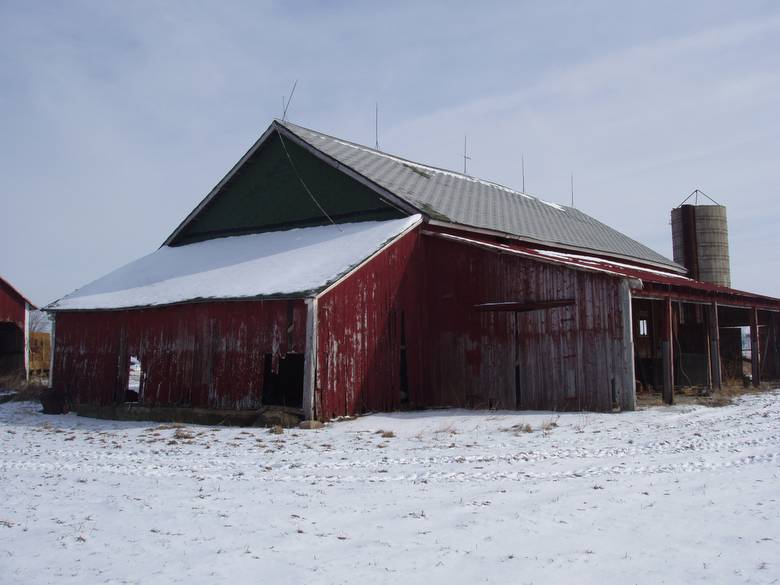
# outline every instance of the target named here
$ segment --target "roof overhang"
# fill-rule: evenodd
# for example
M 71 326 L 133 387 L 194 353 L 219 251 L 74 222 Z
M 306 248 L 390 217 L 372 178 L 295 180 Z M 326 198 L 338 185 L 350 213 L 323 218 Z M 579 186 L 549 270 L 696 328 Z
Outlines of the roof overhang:
M 503 244 L 483 241 L 478 239 L 439 231 L 425 230 L 424 235 L 440 238 L 497 252 L 519 256 L 540 262 L 564 266 L 576 270 L 602 274 L 628 280 L 635 298 L 658 299 L 672 298 L 676 300 L 706 304 L 716 303 L 721 306 L 730 306 L 743 308 L 754 307 L 764 310 L 780 312 L 780 299 L 765 296 L 702 282 L 668 271 L 653 269 L 640 265 L 615 261 L 610 259 L 565 252 L 534 248 L 520 243 Z
M 422 220 L 420 215 L 393 220 L 307 227 L 290 230 L 214 239 L 182 246 L 164 246 L 150 254 L 126 265 L 47 306 L 46 311 L 99 311 L 141 309 L 192 303 L 315 298 L 341 282 L 382 251 L 419 226 Z
M 535 246 L 543 246 L 559 250 L 596 255 L 605 259 L 612 258 L 627 261 L 637 265 L 646 266 L 653 269 L 671 272 L 682 275 L 687 274 L 687 269 L 683 266 L 675 263 L 674 265 L 655 263 L 647 261 L 639 261 L 634 257 L 615 254 L 606 255 L 603 251 L 590 248 L 579 247 L 546 240 L 540 240 L 524 236 L 518 236 L 513 234 L 451 222 L 430 219 L 426 222 L 431 226 L 497 237 L 514 241 L 524 244 L 531 244 Z

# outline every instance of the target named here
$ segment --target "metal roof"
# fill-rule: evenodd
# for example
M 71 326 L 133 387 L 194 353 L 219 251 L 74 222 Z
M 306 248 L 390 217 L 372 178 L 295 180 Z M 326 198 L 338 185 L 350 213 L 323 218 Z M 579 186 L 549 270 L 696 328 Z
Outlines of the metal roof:
M 417 163 L 287 122 L 278 120 L 274 123 L 283 127 L 306 144 L 353 171 L 412 206 L 433 220 L 502 233 L 531 242 L 599 253 L 661 266 L 677 272 L 685 272 L 684 267 L 574 208 L 551 203 L 492 182 L 451 171 Z

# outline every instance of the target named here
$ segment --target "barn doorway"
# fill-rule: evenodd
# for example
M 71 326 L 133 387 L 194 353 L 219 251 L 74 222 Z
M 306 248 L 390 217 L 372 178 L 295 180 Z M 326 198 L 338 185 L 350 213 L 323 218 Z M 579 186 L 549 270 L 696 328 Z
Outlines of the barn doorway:
M 294 408 L 303 408 L 304 367 L 304 353 L 288 353 L 279 359 L 277 371 L 273 372 L 273 354 L 265 354 L 262 399 L 263 406 L 278 406 Z
M 20 375 L 24 374 L 24 333 L 15 323 L 3 322 L 0 325 L 0 375 L 6 376 L 13 375 Z

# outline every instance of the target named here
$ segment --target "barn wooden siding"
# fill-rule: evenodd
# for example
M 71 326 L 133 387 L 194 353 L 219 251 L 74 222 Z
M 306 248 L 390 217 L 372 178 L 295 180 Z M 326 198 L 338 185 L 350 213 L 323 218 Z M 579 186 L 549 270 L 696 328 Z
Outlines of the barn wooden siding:
M 624 408 L 633 408 L 633 384 L 630 321 L 623 311 L 630 308 L 628 285 L 620 279 L 488 250 L 431 235 L 425 238 L 427 297 L 426 348 L 425 367 L 429 404 L 520 409 L 586 410 L 603 411 L 612 409 L 613 399 Z M 531 302 L 574 299 L 573 305 L 528 312 L 476 311 L 474 305 L 492 302 Z
M 419 230 L 413 230 L 386 248 L 318 299 L 318 355 L 315 400 L 315 410 L 319 419 L 376 410 L 383 411 L 399 409 L 401 399 L 401 359 L 402 342 L 405 338 L 408 386 L 412 403 L 423 387 L 422 361 L 425 332 L 423 322 L 424 312 L 421 276 L 422 272 Z
M 410 407 L 450 406 L 511 409 L 610 410 L 615 402 L 624 408 L 633 408 L 633 363 L 627 283 L 621 279 L 522 258 L 422 234 L 418 229 L 389 247 L 318 299 L 318 360 L 315 410 L 320 419 L 374 410 L 393 410 L 401 406 L 401 355 L 403 326 Z M 474 307 L 480 303 L 513 301 L 521 303 L 573 299 L 573 305 L 529 312 L 479 311 Z
M 16 324 L 20 329 L 24 329 L 25 319 L 25 313 L 26 301 L 19 296 L 18 293 L 5 284 L 0 278 L 0 322 L 8 322 Z
M 306 308 L 302 300 L 271 300 L 195 303 L 144 309 L 92 312 L 59 312 L 56 317 L 53 384 L 55 388 L 67 391 L 75 402 L 104 405 L 123 402 L 131 356 L 139 357 L 142 367 L 142 404 L 149 406 L 184 406 L 229 409 L 252 409 L 261 406 L 265 354 L 272 354 L 273 372 L 287 352 L 304 353 Z

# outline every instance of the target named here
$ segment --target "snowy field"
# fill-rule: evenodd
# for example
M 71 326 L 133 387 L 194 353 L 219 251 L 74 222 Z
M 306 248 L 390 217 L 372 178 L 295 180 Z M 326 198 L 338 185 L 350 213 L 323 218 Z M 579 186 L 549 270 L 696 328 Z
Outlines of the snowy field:
M 780 392 L 742 397 L 735 405 L 719 408 L 680 406 L 613 415 L 444 411 L 369 416 L 313 431 L 293 430 L 277 436 L 266 430 L 112 422 L 39 414 L 35 403 L 0 404 L 0 583 L 18 584 L 183 583 L 189 584 L 312 583 L 468 583 L 549 584 L 780 583 Z

